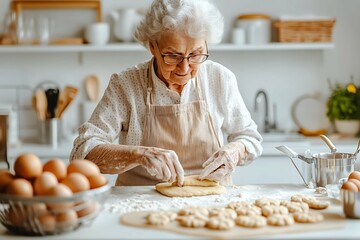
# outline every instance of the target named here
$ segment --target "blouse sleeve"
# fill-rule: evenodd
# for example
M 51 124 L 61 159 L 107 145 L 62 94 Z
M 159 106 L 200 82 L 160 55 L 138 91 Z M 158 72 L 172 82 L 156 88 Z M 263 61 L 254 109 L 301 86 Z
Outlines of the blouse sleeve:
M 247 154 L 247 160 L 251 160 L 261 155 L 263 149 L 261 143 L 263 139 L 257 129 L 257 125 L 256 124 L 251 117 L 250 113 L 247 108 L 239 91 L 235 75 L 229 70 L 222 76 L 227 79 L 222 79 L 222 82 L 225 82 L 224 92 L 225 102 L 224 106 L 226 106 L 224 110 L 225 114 L 224 122 L 222 127 L 224 132 L 226 132 L 228 136 L 227 138 L 228 142 L 233 142 L 235 141 L 243 143 L 245 146 Z
M 78 130 L 79 134 L 74 142 L 72 151 L 70 155 L 70 160 L 75 159 L 84 159 L 90 151 L 96 146 L 100 144 L 106 144 L 113 143 L 118 136 L 120 131 L 121 131 L 124 120 L 127 119 L 128 107 L 122 96 L 125 96 L 124 90 L 120 85 L 119 74 L 113 74 L 101 100 L 96 107 L 89 120 L 81 125 Z

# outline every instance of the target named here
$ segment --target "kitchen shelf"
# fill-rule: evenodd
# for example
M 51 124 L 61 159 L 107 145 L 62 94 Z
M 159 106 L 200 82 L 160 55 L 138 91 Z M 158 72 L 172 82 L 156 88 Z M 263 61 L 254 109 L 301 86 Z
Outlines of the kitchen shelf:
M 46 53 L 65 52 L 78 52 L 82 53 L 91 52 L 118 52 L 141 51 L 145 51 L 144 47 L 136 43 L 110 43 L 112 44 L 103 45 L 99 46 L 86 44 L 82 45 L 32 45 L 0 46 L 0 53 L 37 53 L 42 52 Z M 331 43 L 274 43 L 259 45 L 242 45 L 226 44 L 228 43 L 211 46 L 209 47 L 211 51 L 253 51 L 276 50 L 320 50 L 333 49 L 335 44 Z

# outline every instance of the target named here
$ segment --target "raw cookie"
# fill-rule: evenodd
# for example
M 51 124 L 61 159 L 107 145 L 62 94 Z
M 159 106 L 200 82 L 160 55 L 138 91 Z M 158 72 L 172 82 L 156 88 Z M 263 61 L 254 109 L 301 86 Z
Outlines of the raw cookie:
M 267 218 L 267 222 L 269 225 L 276 226 L 286 226 L 294 224 L 294 220 L 292 216 L 290 215 L 285 215 L 276 214 L 272 215 Z
M 236 213 L 240 216 L 246 216 L 257 215 L 261 215 L 262 213 L 262 212 L 261 208 L 254 205 L 249 205 L 247 206 L 239 207 L 235 209 Z
M 209 212 L 207 208 L 199 207 L 187 207 L 180 210 L 179 209 L 178 215 L 181 216 L 193 215 L 198 216 L 206 216 L 206 218 L 209 214 Z
M 326 209 L 329 205 L 329 202 L 324 201 L 314 200 L 315 201 L 310 201 L 306 203 L 308 204 L 310 208 L 318 210 Z
M 316 198 L 308 195 L 302 194 L 296 194 L 291 196 L 291 201 L 298 202 L 303 202 L 307 203 L 311 201 L 316 201 Z
M 290 213 L 301 212 L 308 212 L 309 210 L 309 205 L 307 203 L 303 202 L 295 202 L 284 200 L 282 200 L 280 204 L 286 207 Z
M 267 217 L 274 214 L 280 214 L 282 215 L 287 214 L 289 213 L 287 208 L 284 206 L 267 205 L 267 206 L 262 207 L 262 215 L 266 217 Z
M 204 227 L 207 223 L 208 221 L 208 217 L 199 215 L 188 215 L 184 216 L 181 216 L 177 218 L 180 224 L 181 225 L 185 227 L 196 228 Z
M 239 207 L 242 207 L 253 206 L 253 204 L 249 202 L 242 201 L 238 201 L 236 202 L 232 202 L 227 205 L 227 208 L 230 208 L 235 210 L 236 209 Z
M 280 201 L 276 199 L 264 198 L 260 198 L 255 201 L 255 205 L 261 208 L 262 207 L 268 205 L 273 205 L 278 206 L 280 205 Z
M 184 181 L 184 185 L 182 187 L 179 187 L 172 183 L 160 183 L 155 186 L 155 189 L 160 193 L 166 196 L 171 197 L 189 197 L 196 196 L 215 195 L 219 195 L 227 191 L 225 187 L 220 185 L 215 185 L 214 187 L 214 183 L 213 181 L 203 180 L 205 181 L 198 180 L 194 181 L 194 176 L 186 176 Z M 186 184 L 196 184 L 194 185 L 185 185 Z
M 209 216 L 212 217 L 220 217 L 224 218 L 235 219 L 237 216 L 237 214 L 235 210 L 227 208 L 212 208 L 214 209 L 209 209 Z
M 266 226 L 267 222 L 266 218 L 262 216 L 259 216 L 254 215 L 250 216 L 239 216 L 235 221 L 237 225 L 245 227 L 253 228 L 257 228 Z
M 224 217 L 219 217 L 220 216 L 216 217 L 211 217 L 208 222 L 207 225 L 208 228 L 218 230 L 226 230 L 230 229 L 235 226 L 235 223 L 233 219 L 228 218 Z
M 305 213 L 299 212 L 295 213 L 294 214 L 294 219 L 296 222 L 303 223 L 314 223 L 319 222 L 324 220 L 324 219 L 323 215 L 319 213 L 309 212 Z
M 175 213 L 169 212 L 153 212 L 155 213 L 150 213 L 147 217 L 147 223 L 151 225 L 165 225 L 169 223 L 175 219 L 177 215 Z

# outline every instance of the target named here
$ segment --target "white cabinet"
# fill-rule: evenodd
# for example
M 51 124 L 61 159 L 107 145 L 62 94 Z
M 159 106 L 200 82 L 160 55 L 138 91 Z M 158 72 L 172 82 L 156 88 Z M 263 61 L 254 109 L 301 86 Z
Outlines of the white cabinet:
M 235 185 L 254 184 L 276 184 L 283 183 L 290 184 L 288 183 L 302 184 L 304 183 L 296 169 L 293 165 L 291 161 L 288 157 L 280 156 L 262 156 L 255 160 L 250 164 L 246 166 L 237 167 L 233 175 L 233 182 Z M 303 171 L 303 164 L 299 161 L 294 160 L 300 170 Z

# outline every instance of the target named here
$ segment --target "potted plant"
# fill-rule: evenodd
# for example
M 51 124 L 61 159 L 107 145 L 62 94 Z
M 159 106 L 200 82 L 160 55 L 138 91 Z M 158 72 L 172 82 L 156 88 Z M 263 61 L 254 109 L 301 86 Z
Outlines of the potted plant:
M 355 136 L 359 131 L 360 125 L 359 121 L 360 117 L 360 87 L 351 82 L 346 85 L 335 84 L 335 86 L 330 86 L 332 91 L 330 96 L 327 102 L 327 115 L 332 122 L 334 122 L 335 128 L 340 134 L 348 136 Z

